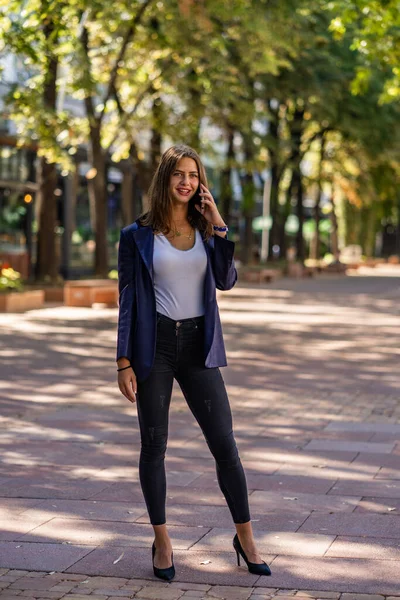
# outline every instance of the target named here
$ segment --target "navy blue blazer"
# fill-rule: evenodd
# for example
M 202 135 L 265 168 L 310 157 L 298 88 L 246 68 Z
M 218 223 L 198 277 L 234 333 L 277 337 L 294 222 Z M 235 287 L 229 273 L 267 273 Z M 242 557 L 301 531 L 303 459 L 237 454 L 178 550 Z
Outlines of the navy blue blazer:
M 157 321 L 155 295 L 153 281 L 153 258 L 154 234 L 151 227 L 142 225 L 137 221 L 121 230 L 118 257 L 119 294 L 119 307 L 117 353 L 116 359 L 127 357 L 130 361 L 137 378 L 141 381 L 147 378 L 152 368 L 155 354 Z M 205 310 L 205 325 L 204 350 L 205 366 L 209 368 L 223 366 L 227 364 L 221 325 L 216 298 L 216 288 L 229 291 L 237 282 L 237 273 L 234 262 L 234 242 L 217 235 L 207 240 L 203 240 L 207 255 L 207 265 L 204 288 Z

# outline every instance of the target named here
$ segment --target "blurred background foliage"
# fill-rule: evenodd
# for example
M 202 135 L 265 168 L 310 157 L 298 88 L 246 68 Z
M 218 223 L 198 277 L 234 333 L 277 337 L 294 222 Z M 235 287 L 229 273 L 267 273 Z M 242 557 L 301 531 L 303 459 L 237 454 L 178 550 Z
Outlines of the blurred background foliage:
M 113 241 L 107 218 L 108 204 L 107 171 L 111 163 L 123 172 L 118 226 L 126 225 L 145 209 L 147 187 L 163 149 L 171 143 L 186 142 L 207 157 L 214 192 L 222 213 L 238 240 L 241 259 L 247 263 L 259 259 L 260 230 L 268 228 L 268 260 L 285 257 L 289 246 L 295 246 L 298 259 L 319 258 L 328 251 L 338 258 L 340 246 L 358 243 L 366 256 L 373 256 L 391 226 L 397 234 L 391 253 L 399 252 L 400 92 L 400 11 L 397 1 L 343 0 L 339 1 L 211 0 L 116 0 L 110 4 L 99 0 L 0 0 L 0 52 L 18 57 L 20 67 L 18 79 L 8 84 L 4 110 L 15 125 L 18 144 L 37 144 L 37 187 L 36 201 L 37 237 L 36 278 L 57 277 L 56 242 L 57 209 L 54 194 L 59 176 L 74 173 L 83 147 L 90 170 L 86 176 L 91 228 L 94 240 L 94 273 L 103 276 L 110 270 L 107 239 Z M 75 239 L 87 237 L 87 232 L 75 227 Z M 263 210 L 267 220 L 254 222 Z

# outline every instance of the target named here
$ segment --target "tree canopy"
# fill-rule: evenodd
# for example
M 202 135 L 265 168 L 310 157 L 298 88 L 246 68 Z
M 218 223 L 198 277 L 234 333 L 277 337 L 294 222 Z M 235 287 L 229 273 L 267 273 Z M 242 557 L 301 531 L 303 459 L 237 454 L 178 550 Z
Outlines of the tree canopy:
M 254 174 L 269 170 L 272 176 L 271 211 L 273 222 L 271 244 L 286 245 L 286 222 L 295 206 L 301 227 L 298 236 L 299 256 L 304 256 L 302 225 L 304 215 L 303 204 L 307 195 L 315 198 L 317 219 L 322 191 L 329 189 L 360 210 L 365 207 L 375 215 L 372 226 L 376 231 L 381 214 L 389 214 L 396 222 L 398 201 L 395 183 L 399 173 L 399 12 L 396 1 L 347 0 L 280 3 L 274 0 L 200 1 L 147 0 L 104 2 L 41 0 L 0 0 L 0 41 L 3 54 L 13 54 L 19 63 L 18 80 L 10 83 L 6 100 L 10 116 L 17 124 L 19 140 L 37 140 L 40 155 L 47 165 L 57 165 L 65 172 L 74 168 L 75 155 L 80 147 L 86 146 L 94 175 L 88 182 L 96 244 L 96 273 L 107 272 L 106 234 L 106 163 L 110 160 L 137 173 L 144 191 L 159 156 L 163 141 L 186 142 L 211 155 L 221 172 L 220 185 L 221 202 L 228 213 L 232 211 L 231 169 L 239 171 L 243 195 L 242 212 L 246 222 L 245 247 L 252 244 L 251 224 L 255 208 Z M 214 137 L 203 135 L 204 127 L 214 126 Z

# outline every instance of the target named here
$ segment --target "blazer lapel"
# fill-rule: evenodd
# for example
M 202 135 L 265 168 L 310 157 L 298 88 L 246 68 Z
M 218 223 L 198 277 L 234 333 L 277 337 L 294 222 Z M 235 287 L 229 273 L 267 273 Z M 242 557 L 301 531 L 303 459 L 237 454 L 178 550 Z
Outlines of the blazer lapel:
M 148 270 L 152 280 L 153 280 L 153 259 L 154 237 L 153 231 L 151 227 L 147 226 L 145 227 L 140 227 L 135 231 L 133 233 L 134 240 L 145 265 Z
M 213 239 L 206 241 L 204 238 L 203 241 L 207 257 L 207 265 L 205 281 L 205 286 L 204 290 L 206 302 L 210 302 L 213 297 L 212 291 L 213 281 L 213 273 L 211 259 L 210 241 L 213 245 Z

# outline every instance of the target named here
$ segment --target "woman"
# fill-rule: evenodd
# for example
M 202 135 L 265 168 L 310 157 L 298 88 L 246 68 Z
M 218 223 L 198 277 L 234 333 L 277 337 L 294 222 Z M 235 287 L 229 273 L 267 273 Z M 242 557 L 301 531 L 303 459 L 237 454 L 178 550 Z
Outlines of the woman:
M 123 395 L 132 402 L 137 402 L 141 441 L 139 468 L 140 481 L 155 537 L 152 552 L 154 575 L 170 581 L 175 574 L 172 549 L 165 518 L 166 484 L 164 461 L 168 434 L 168 414 L 174 377 L 178 382 L 187 402 L 202 430 L 215 460 L 219 485 L 225 497 L 237 530 L 233 543 L 238 562 L 241 554 L 251 573 L 270 575 L 270 569 L 257 552 L 251 528 L 246 481 L 233 434 L 230 406 L 222 377 L 218 367 L 227 365 L 216 298 L 216 288 L 226 290 L 234 286 L 237 276 L 233 258 L 234 244 L 225 237 L 228 230 L 208 189 L 205 170 L 197 153 L 187 146 L 177 144 L 164 153 L 149 190 L 150 209 L 147 213 L 121 232 L 118 267 L 120 298 L 117 357 L 118 385 Z

